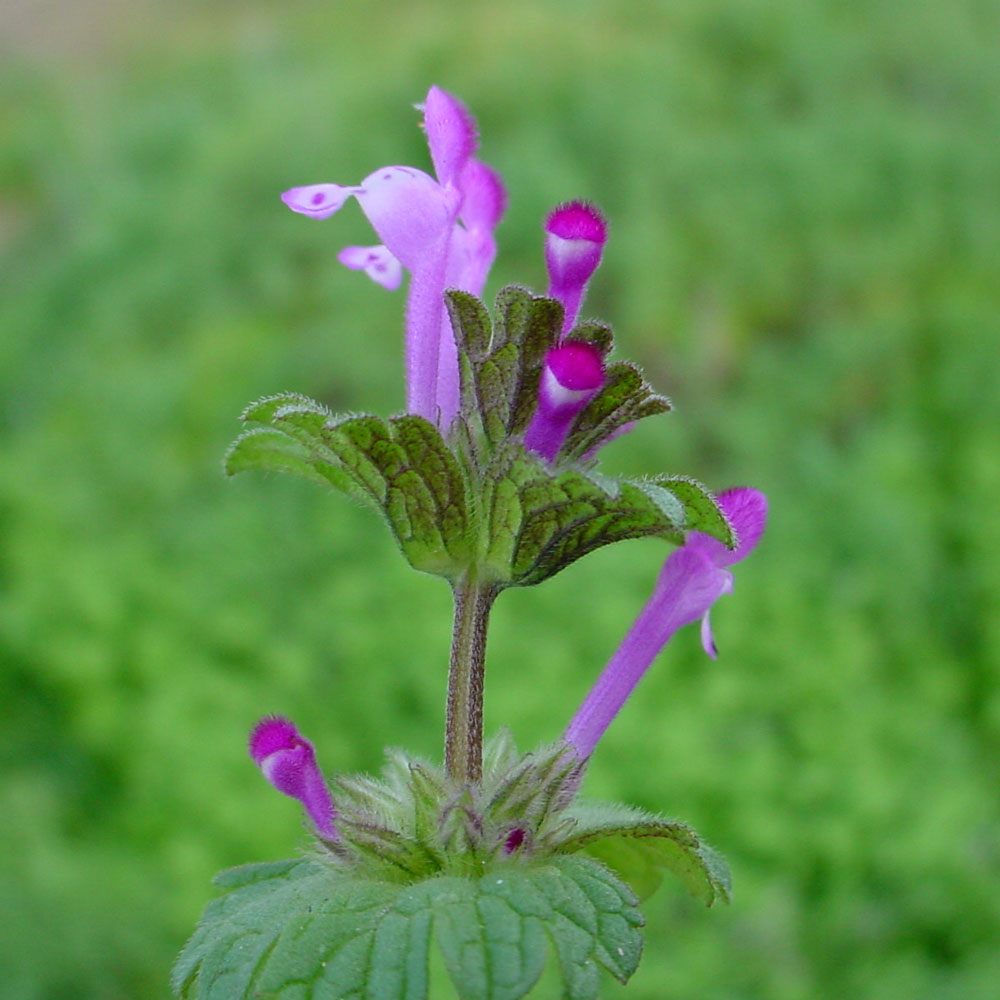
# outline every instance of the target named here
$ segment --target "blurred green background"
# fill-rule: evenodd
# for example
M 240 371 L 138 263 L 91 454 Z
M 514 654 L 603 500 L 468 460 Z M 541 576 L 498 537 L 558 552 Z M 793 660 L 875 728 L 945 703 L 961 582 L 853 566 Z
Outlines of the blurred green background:
M 451 600 L 443 582 L 410 572 L 375 519 L 342 498 L 282 477 L 222 480 L 219 462 L 246 401 L 279 390 L 301 390 L 342 411 L 401 408 L 401 300 L 335 263 L 340 245 L 369 240 L 356 207 L 322 224 L 286 212 L 277 193 L 295 184 L 356 181 L 383 163 L 428 164 L 414 103 L 433 81 L 461 95 L 480 118 L 483 158 L 503 171 L 512 197 L 488 294 L 510 281 L 544 285 L 539 220 L 555 202 L 580 195 L 601 203 L 613 233 L 585 311 L 615 323 L 621 355 L 636 357 L 677 406 L 606 450 L 613 471 L 690 473 L 716 487 L 752 482 L 772 498 L 769 534 L 714 615 L 721 658 L 708 662 L 693 628 L 677 637 L 600 745 L 587 790 L 685 818 L 730 857 L 737 891 L 732 907 L 705 912 L 672 883 L 650 901 L 646 960 L 624 995 L 640 1000 L 992 999 L 1000 973 L 1000 694 L 997 683 L 1000 583 L 998 328 L 1000 294 L 1000 6 L 993 0 L 699 0 L 432 2 L 11 2 L 0 8 L 0 980 L 2 1000 L 166 998 L 168 967 L 207 899 L 216 869 L 293 854 L 303 837 L 297 805 L 270 790 L 245 755 L 245 733 L 263 712 L 289 713 L 314 740 L 327 770 L 377 769 L 386 742 L 438 757 Z M 556 736 L 647 595 L 665 551 L 655 542 L 632 542 L 595 554 L 539 588 L 505 594 L 495 610 L 488 669 L 487 729 L 508 723 L 523 747 Z

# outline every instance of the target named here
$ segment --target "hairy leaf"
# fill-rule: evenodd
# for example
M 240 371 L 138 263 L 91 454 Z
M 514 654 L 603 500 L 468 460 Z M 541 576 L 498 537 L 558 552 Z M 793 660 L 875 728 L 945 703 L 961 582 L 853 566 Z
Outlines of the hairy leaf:
M 729 901 L 731 896 L 730 872 L 724 858 L 701 840 L 691 828 L 680 822 L 664 819 L 635 808 L 623 805 L 578 803 L 566 811 L 575 821 L 572 831 L 557 845 L 557 850 L 567 852 L 582 851 L 604 862 L 629 884 L 640 900 L 648 898 L 657 890 L 665 871 L 677 875 L 692 894 L 710 907 L 717 900 Z
M 525 586 L 541 582 L 588 553 L 604 545 L 630 538 L 658 536 L 680 544 L 686 524 L 685 508 L 672 491 L 654 482 L 610 479 L 576 471 L 551 470 L 523 452 L 511 462 L 507 474 L 493 492 L 490 515 L 491 543 L 487 553 L 492 569 L 503 581 Z
M 561 456 L 577 460 L 582 459 L 601 444 L 633 422 L 645 417 L 668 411 L 671 407 L 669 400 L 655 392 L 644 379 L 638 368 L 629 362 L 616 362 L 606 368 L 604 385 L 577 417 L 560 451 Z
M 574 327 L 566 336 L 565 340 L 581 342 L 591 344 L 598 349 L 604 357 L 612 350 L 614 342 L 613 330 L 608 325 L 594 321 L 588 321 Z
M 443 876 L 404 885 L 362 879 L 333 870 L 311 859 L 250 866 L 222 874 L 216 881 L 227 893 L 210 904 L 175 966 L 171 985 L 183 1000 L 246 1000 L 260 998 L 329 1000 L 427 1000 L 428 951 L 432 930 L 457 993 L 467 1000 L 516 1000 L 526 994 L 541 976 L 551 944 L 565 983 L 565 995 L 573 1000 L 596 1000 L 601 967 L 625 983 L 640 960 L 642 919 L 630 889 L 598 861 L 580 856 L 559 856 L 537 865 L 499 864 L 475 878 Z
M 296 394 L 264 399 L 245 410 L 244 420 L 257 425 L 234 443 L 225 462 L 229 475 L 255 468 L 287 471 L 331 485 L 375 508 L 385 517 L 405 555 L 415 568 L 450 577 L 461 573 L 469 561 L 471 546 L 465 481 L 461 469 L 435 426 L 419 416 L 407 415 L 386 420 L 373 416 L 335 418 L 319 404 Z
M 478 413 L 487 441 L 496 448 L 510 435 L 518 434 L 527 427 L 537 404 L 538 385 L 546 353 L 558 340 L 562 319 L 562 307 L 556 300 L 535 296 L 519 286 L 506 286 L 497 296 L 493 327 L 482 304 L 467 292 L 451 291 L 446 295 L 449 312 L 459 349 L 464 419 L 471 421 Z
M 702 532 L 716 538 L 730 548 L 735 548 L 736 541 L 732 527 L 712 494 L 703 486 L 695 480 L 685 477 L 661 477 L 652 479 L 652 483 L 670 492 L 679 500 L 683 507 L 685 528 Z

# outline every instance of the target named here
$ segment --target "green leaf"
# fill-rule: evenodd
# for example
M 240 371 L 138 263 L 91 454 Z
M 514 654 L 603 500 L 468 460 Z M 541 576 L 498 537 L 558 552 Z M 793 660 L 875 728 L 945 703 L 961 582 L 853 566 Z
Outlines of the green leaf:
M 646 899 L 656 891 L 666 870 L 677 875 L 693 895 L 709 906 L 719 899 L 729 903 L 731 896 L 730 872 L 724 858 L 701 840 L 691 828 L 677 821 L 667 820 L 629 806 L 577 802 L 566 811 L 575 822 L 569 835 L 562 839 L 555 849 L 569 853 L 581 851 L 604 862 L 629 884 L 640 900 Z
M 487 558 L 491 570 L 501 581 L 522 585 L 538 584 L 596 548 L 629 538 L 658 536 L 680 544 L 686 524 L 685 509 L 672 490 L 652 481 L 611 479 L 580 471 L 551 469 L 522 451 L 511 463 L 508 472 L 493 491 L 490 521 L 491 538 Z
M 509 727 L 502 727 L 485 741 L 483 748 L 483 784 L 490 782 L 495 775 L 508 773 L 521 757 Z
M 551 943 L 565 982 L 565 996 L 573 1000 L 597 1000 L 601 966 L 624 983 L 636 968 L 641 952 L 641 917 L 630 889 L 593 858 L 560 856 L 538 865 L 497 864 L 477 878 L 443 876 L 404 886 L 357 878 L 308 859 L 249 866 L 223 874 L 216 881 L 227 893 L 210 904 L 174 967 L 172 985 L 177 996 L 190 1000 L 427 1000 L 428 952 L 432 930 L 442 952 L 448 972 L 462 1000 L 519 1000 L 540 978 Z
M 626 425 L 643 418 L 671 410 L 669 399 L 654 392 L 636 366 L 628 362 L 616 362 L 606 368 L 604 385 L 577 417 L 560 452 L 561 456 L 576 460 L 581 459 Z
M 267 428 L 254 428 L 241 434 L 229 448 L 224 459 L 224 469 L 229 476 L 240 472 L 253 470 L 287 472 L 315 482 L 328 485 L 329 481 L 312 463 L 309 451 L 283 432 Z
M 373 416 L 335 418 L 319 404 L 295 394 L 264 399 L 245 410 L 244 420 L 260 425 L 243 434 L 232 446 L 225 462 L 229 474 L 255 469 L 286 471 L 331 485 L 375 508 L 384 516 L 408 560 L 415 568 L 449 577 L 457 576 L 466 569 L 472 552 L 465 480 L 457 461 L 434 425 L 419 416 L 407 415 L 386 420 Z
M 611 350 L 614 343 L 614 337 L 612 328 L 605 324 L 594 321 L 589 321 L 578 325 L 571 330 L 564 339 L 570 341 L 576 341 L 590 344 L 596 347 L 605 357 Z
M 518 286 L 507 286 L 498 293 L 492 327 L 483 305 L 468 293 L 453 291 L 446 293 L 447 305 L 459 350 L 464 420 L 468 422 L 478 416 L 488 443 L 495 448 L 511 435 L 518 434 L 526 428 L 537 406 L 538 385 L 546 354 L 559 338 L 562 321 L 562 307 L 556 300 L 537 296 Z
M 683 506 L 685 530 L 697 530 L 714 537 L 730 548 L 735 548 L 736 542 L 733 529 L 712 493 L 695 480 L 687 477 L 661 477 L 652 479 L 652 483 L 672 493 Z
M 542 974 L 547 938 L 555 949 L 565 984 L 565 996 L 575 1000 L 591 1000 L 599 995 L 599 970 L 602 966 L 624 984 L 638 965 L 642 944 L 639 928 L 644 924 L 631 891 L 601 865 L 589 859 L 565 857 L 537 867 L 497 866 L 480 879 L 478 889 L 465 901 L 435 912 L 435 932 L 457 992 L 465 1000 L 514 1000 L 525 995 Z
M 418 999 L 426 995 L 426 980 L 419 982 L 421 937 L 413 933 L 404 956 L 392 934 L 380 933 L 380 925 L 399 888 L 375 881 L 363 882 L 339 877 L 314 861 L 302 860 L 250 866 L 223 874 L 216 882 L 230 892 L 209 904 L 198 927 L 175 966 L 171 983 L 177 996 L 199 1000 L 234 1000 L 253 997 L 305 997 L 310 989 L 315 1000 L 369 997 Z M 384 963 L 378 983 L 409 981 L 411 988 L 369 990 L 376 953 Z M 407 961 L 415 951 L 419 959 L 413 966 Z M 423 953 L 426 957 L 427 935 L 423 935 Z
M 508 286 L 499 293 L 496 301 L 494 341 L 517 346 L 517 363 L 513 370 L 508 391 L 510 412 L 507 428 L 509 434 L 517 434 L 526 429 L 537 407 L 538 387 L 546 355 L 559 339 L 563 318 L 563 308 L 559 302 L 550 298 L 533 296 L 527 290 L 514 286 Z

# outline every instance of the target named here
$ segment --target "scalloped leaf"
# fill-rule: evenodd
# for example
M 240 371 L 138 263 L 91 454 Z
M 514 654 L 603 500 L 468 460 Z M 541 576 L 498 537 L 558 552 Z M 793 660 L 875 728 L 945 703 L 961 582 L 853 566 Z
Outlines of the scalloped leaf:
M 598 349 L 603 356 L 609 354 L 614 345 L 614 336 L 612 328 L 606 324 L 596 321 L 587 321 L 572 328 L 563 340 L 576 341 L 590 344 Z
M 419 416 L 406 415 L 385 420 L 376 416 L 333 417 L 324 406 L 299 395 L 273 396 L 251 405 L 242 416 L 250 423 L 261 424 L 240 436 L 227 453 L 225 468 L 228 474 L 257 469 L 284 471 L 329 484 L 378 510 L 386 519 L 406 557 L 415 568 L 452 578 L 465 570 L 472 553 L 465 480 L 457 461 L 434 425 Z
M 210 904 L 174 967 L 173 991 L 184 1000 L 247 1000 L 254 998 L 329 1000 L 427 1000 L 429 953 L 432 931 L 457 992 L 467 1000 L 517 1000 L 529 992 L 542 974 L 550 943 L 557 957 L 569 1000 L 597 1000 L 602 967 L 624 983 L 638 966 L 643 920 L 630 889 L 600 862 L 581 856 L 559 856 L 538 865 L 507 864 L 494 866 L 478 878 L 444 876 L 401 886 L 342 874 L 309 859 L 248 866 L 221 874 L 216 881 L 227 893 Z
M 328 486 L 331 481 L 312 464 L 309 451 L 283 432 L 269 428 L 254 428 L 243 433 L 232 444 L 224 457 L 224 468 L 227 475 L 234 475 L 240 472 L 251 470 L 285 472 Z M 348 488 L 349 482 L 345 480 L 344 489 Z
M 701 840 L 691 828 L 680 822 L 664 819 L 636 808 L 620 804 L 590 803 L 576 802 L 566 813 L 575 820 L 571 832 L 558 843 L 556 850 L 569 853 L 582 851 L 606 864 L 629 884 L 640 900 L 648 899 L 660 885 L 664 873 L 669 871 L 676 875 L 696 898 L 708 906 L 719 900 L 729 902 L 731 898 L 731 882 L 729 869 L 722 855 Z
M 502 289 L 497 297 L 492 326 L 483 304 L 468 292 L 452 291 L 446 292 L 446 302 L 459 349 L 464 419 L 469 422 L 478 414 L 488 443 L 495 448 L 509 435 L 521 433 L 527 426 L 537 405 L 538 385 L 546 354 L 559 338 L 563 315 L 561 305 L 556 300 L 532 295 L 527 289 L 512 285 Z
M 671 492 L 683 506 L 686 530 L 696 530 L 714 537 L 731 549 L 736 547 L 737 541 L 732 527 L 719 505 L 713 493 L 697 481 L 688 477 L 656 477 L 650 481 L 655 485 Z
M 488 512 L 490 539 L 486 559 L 495 578 L 504 583 L 528 585 L 538 584 L 596 548 L 629 538 L 657 536 L 680 544 L 688 521 L 683 503 L 670 488 L 654 481 L 615 479 L 574 470 L 552 470 L 522 450 L 509 463 L 506 474 L 496 485 L 489 497 Z

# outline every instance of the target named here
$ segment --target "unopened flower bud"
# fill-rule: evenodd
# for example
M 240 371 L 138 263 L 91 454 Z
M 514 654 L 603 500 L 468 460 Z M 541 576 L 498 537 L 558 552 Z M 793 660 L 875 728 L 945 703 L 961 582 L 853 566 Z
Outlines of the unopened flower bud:
M 600 263 L 607 236 L 607 225 L 599 210 L 586 202 L 574 201 L 559 206 L 549 215 L 545 225 L 546 236 L 545 255 L 550 281 L 548 294 L 563 303 L 565 316 L 563 330 L 564 335 L 575 324 L 587 283 Z
M 261 720 L 252 731 L 249 742 L 250 755 L 273 787 L 301 802 L 317 832 L 329 841 L 339 837 L 333 822 L 335 814 L 334 803 L 316 761 L 313 745 L 299 733 L 291 721 L 283 717 L 271 716 Z
M 524 443 L 526 448 L 539 454 L 551 462 L 555 459 L 576 417 L 605 382 L 602 353 L 592 344 L 575 341 L 568 341 L 548 353 L 540 381 L 538 405 L 534 417 L 525 434 Z

